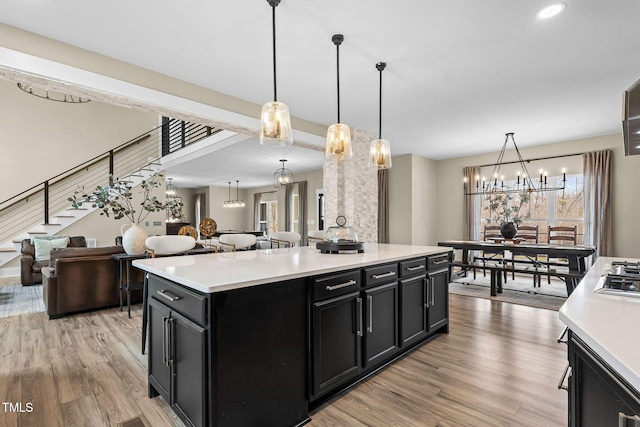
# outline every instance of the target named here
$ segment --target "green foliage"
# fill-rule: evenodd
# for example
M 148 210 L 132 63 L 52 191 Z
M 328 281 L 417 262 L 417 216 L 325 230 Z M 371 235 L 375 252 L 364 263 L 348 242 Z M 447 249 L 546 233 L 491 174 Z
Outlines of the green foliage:
M 514 197 L 513 193 L 508 193 L 492 194 L 488 196 L 489 202 L 487 209 L 492 213 L 486 221 L 490 223 L 494 222 L 500 224 L 512 222 L 517 226 L 530 218 L 530 213 L 521 214 L 521 211 L 526 204 L 528 204 L 531 199 L 531 194 L 527 191 L 523 191 Z
M 162 174 L 156 174 L 147 180 L 143 180 L 140 186 L 142 190 L 142 201 L 139 209 L 134 203 L 134 197 L 133 188 L 128 181 L 113 180 L 111 175 L 109 179 L 110 184 L 103 186 L 97 186 L 92 192 L 84 192 L 84 188 L 74 192 L 73 196 L 68 198 L 72 208 L 81 208 L 85 203 L 101 210 L 100 215 L 111 216 L 117 220 L 127 217 L 133 223 L 140 223 L 152 212 L 158 212 L 184 205 L 174 199 L 164 203 L 155 196 L 151 196 L 152 190 L 163 185 Z

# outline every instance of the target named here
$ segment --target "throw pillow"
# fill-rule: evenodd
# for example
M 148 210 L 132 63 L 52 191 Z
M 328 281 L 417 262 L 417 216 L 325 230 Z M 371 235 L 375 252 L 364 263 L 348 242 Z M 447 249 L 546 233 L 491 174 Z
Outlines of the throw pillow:
M 51 250 L 54 248 L 64 248 L 68 245 L 69 241 L 68 237 L 53 239 L 34 239 L 35 253 L 35 261 L 45 261 L 49 260 Z

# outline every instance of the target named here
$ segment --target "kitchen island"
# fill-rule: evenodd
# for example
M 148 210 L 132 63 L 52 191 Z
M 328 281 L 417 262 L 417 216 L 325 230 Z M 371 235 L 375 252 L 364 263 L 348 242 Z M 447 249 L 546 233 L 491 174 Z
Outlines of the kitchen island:
M 364 253 L 322 254 L 313 247 L 302 247 L 139 260 L 133 265 L 148 272 L 149 356 L 149 397 L 161 395 L 186 424 L 199 426 L 248 425 L 293 426 L 309 421 L 308 412 L 440 333 L 448 333 L 448 265 L 452 251 L 441 247 L 375 244 L 366 244 Z
M 602 426 L 607 425 L 640 426 L 640 336 L 638 328 L 640 317 L 640 297 L 602 294 L 593 291 L 603 285 L 604 275 L 612 261 L 640 261 L 635 259 L 600 257 L 595 263 L 561 308 L 559 314 L 561 320 L 569 329 L 569 359 L 570 369 L 564 372 L 568 376 L 569 406 L 569 426 Z

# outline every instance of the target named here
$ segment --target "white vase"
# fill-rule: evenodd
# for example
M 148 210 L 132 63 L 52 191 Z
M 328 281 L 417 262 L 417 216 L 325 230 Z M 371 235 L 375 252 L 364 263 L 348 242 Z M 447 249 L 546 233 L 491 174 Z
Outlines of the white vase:
M 144 228 L 137 224 L 123 224 L 121 228 L 122 242 L 123 247 L 126 253 L 130 255 L 141 255 L 145 253 L 145 242 L 148 236 L 148 234 Z M 130 227 L 125 230 L 125 227 Z

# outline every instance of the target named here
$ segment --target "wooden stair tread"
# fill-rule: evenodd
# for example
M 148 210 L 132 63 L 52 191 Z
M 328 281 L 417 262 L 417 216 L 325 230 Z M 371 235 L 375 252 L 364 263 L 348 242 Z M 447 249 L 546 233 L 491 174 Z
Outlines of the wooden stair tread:
M 4 253 L 13 252 L 17 252 L 17 250 L 13 248 L 0 248 L 0 252 Z
M 58 215 L 54 216 L 54 218 L 75 218 L 75 216 L 73 215 Z
M 44 231 L 27 231 L 27 234 L 31 234 L 44 235 L 48 234 L 48 232 Z
M 45 224 L 43 223 L 40 225 L 45 226 L 62 226 L 62 224 L 56 223 L 51 223 Z
M 70 208 L 67 210 L 77 211 L 84 210 L 88 210 L 88 208 Z
M 21 243 L 23 239 L 15 239 L 11 241 L 13 242 L 11 243 L 17 243 L 17 244 Z

